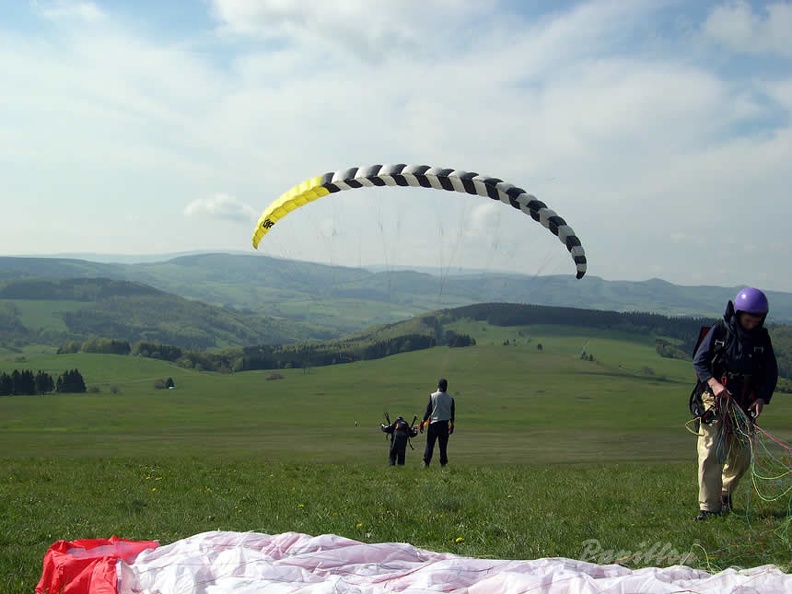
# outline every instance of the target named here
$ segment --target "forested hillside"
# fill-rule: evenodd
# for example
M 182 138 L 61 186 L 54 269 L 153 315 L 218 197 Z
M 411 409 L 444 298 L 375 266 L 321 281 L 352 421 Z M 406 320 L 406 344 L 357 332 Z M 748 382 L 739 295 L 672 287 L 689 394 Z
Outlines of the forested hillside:
M 340 334 L 337 329 L 326 328 L 309 319 L 296 320 L 212 305 L 170 294 L 142 283 L 102 278 L 78 278 L 50 279 L 22 277 L 0 281 L 0 347 L 17 350 L 33 343 L 65 351 L 118 352 L 165 358 L 183 365 L 220 370 L 275 369 L 286 367 L 324 365 L 378 357 L 440 345 L 459 347 L 475 344 L 475 337 L 457 335 L 448 326 L 461 319 L 479 320 L 497 326 L 560 325 L 633 333 L 654 340 L 660 356 L 688 359 L 701 326 L 713 323 L 716 317 L 669 316 L 664 314 L 498 302 L 483 303 L 440 309 L 386 324 L 371 324 L 361 332 Z M 792 378 L 792 326 L 770 325 L 782 375 Z M 345 309 L 348 303 L 329 300 L 322 309 Z
M 702 325 L 709 325 L 715 320 L 703 318 L 680 318 L 644 313 L 625 313 L 557 307 L 529 306 L 517 304 L 490 303 L 438 311 L 397 323 L 375 326 L 363 332 L 341 338 L 322 341 L 307 341 L 210 350 L 185 348 L 151 340 L 129 341 L 112 339 L 72 341 L 62 347 L 59 352 L 94 352 L 141 356 L 171 361 L 184 367 L 225 372 L 269 369 L 302 368 L 349 363 L 354 361 L 381 358 L 400 353 L 442 346 L 461 348 L 475 345 L 477 337 L 455 330 L 459 322 L 476 321 L 487 325 L 535 330 L 537 326 L 568 327 L 584 333 L 589 329 L 617 333 L 622 337 L 632 335 L 644 342 L 653 341 L 659 356 L 690 360 L 690 353 Z M 792 380 L 792 367 L 789 355 L 792 351 L 792 327 L 784 326 L 770 329 L 775 341 L 781 376 Z
M 175 295 L 236 311 L 302 322 L 340 336 L 359 331 L 374 324 L 395 322 L 429 312 L 479 303 L 498 302 L 544 305 L 611 311 L 651 312 L 671 316 L 720 316 L 727 302 L 740 287 L 680 286 L 658 279 L 639 281 L 604 280 L 589 273 L 583 280 L 576 280 L 573 275 L 547 276 L 510 274 L 491 271 L 438 270 L 433 272 L 398 269 L 386 266 L 375 269 L 355 268 L 273 258 L 263 255 L 207 253 L 129 264 L 84 261 L 80 259 L 0 257 L 0 279 L 20 279 L 34 277 L 53 279 L 82 278 L 104 278 L 142 283 Z M 770 291 L 771 319 L 779 323 L 792 323 L 792 294 Z
M 689 360 L 701 327 L 713 324 L 717 318 L 666 316 L 652 313 L 599 311 L 572 308 L 506 304 L 479 304 L 445 311 L 440 319 L 445 321 L 466 318 L 485 321 L 496 326 L 520 326 L 534 324 L 566 325 L 584 328 L 594 328 L 634 333 L 654 338 L 657 350 L 661 356 Z M 778 361 L 780 375 L 792 380 L 792 325 L 771 325 L 769 329 Z
M 202 350 L 262 344 L 280 344 L 322 335 L 320 330 L 309 331 L 305 326 L 264 316 L 230 310 L 169 294 L 141 283 L 98 278 L 94 279 L 29 279 L 0 281 L 0 345 L 19 348 L 31 343 L 57 347 L 69 341 L 85 341 L 95 338 L 115 339 L 132 342 L 151 341 L 194 350 Z

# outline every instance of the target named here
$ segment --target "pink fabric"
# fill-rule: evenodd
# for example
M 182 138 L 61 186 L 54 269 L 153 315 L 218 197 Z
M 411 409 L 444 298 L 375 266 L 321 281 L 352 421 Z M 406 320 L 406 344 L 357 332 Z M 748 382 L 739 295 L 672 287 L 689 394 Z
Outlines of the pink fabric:
M 563 558 L 550 558 L 522 561 L 471 558 L 423 550 L 404 543 L 367 544 L 334 535 L 311 536 L 292 532 L 275 535 L 215 531 L 200 534 L 154 549 L 142 552 L 133 564 L 119 563 L 118 594 L 258 594 L 262 592 L 292 594 L 371 594 L 392 592 L 474 594 L 584 594 L 617 593 L 792 594 L 792 576 L 771 565 L 744 570 L 730 569 L 713 574 L 683 566 L 632 570 L 618 565 L 601 565 Z

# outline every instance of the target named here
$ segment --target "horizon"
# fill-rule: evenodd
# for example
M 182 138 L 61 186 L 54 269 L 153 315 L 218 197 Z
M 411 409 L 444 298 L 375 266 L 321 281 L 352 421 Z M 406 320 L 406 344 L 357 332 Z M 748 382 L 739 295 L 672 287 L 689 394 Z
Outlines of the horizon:
M 0 255 L 0 258 L 67 259 L 108 264 L 141 264 L 162 263 L 182 257 L 212 255 L 225 255 L 251 257 L 257 257 L 261 254 L 229 250 L 213 250 L 207 251 L 194 250 L 190 251 L 156 254 L 71 253 Z M 429 274 L 434 276 L 499 275 L 522 277 L 568 278 L 568 274 L 561 273 L 553 274 L 526 274 L 508 270 L 468 268 L 459 268 L 441 269 L 437 267 L 390 263 L 372 264 L 361 266 L 338 264 L 329 264 L 321 261 L 292 259 L 280 256 L 265 256 L 273 259 L 328 266 L 338 266 L 354 269 L 361 269 L 376 273 L 381 272 L 408 271 Z M 584 283 L 586 278 L 611 283 L 646 283 L 657 281 L 684 288 L 715 288 L 733 290 L 738 290 L 747 285 L 735 285 L 731 286 L 704 284 L 694 285 L 675 283 L 663 278 L 654 277 L 637 280 L 617 279 L 607 279 L 589 273 L 583 278 L 575 281 Z M 764 290 L 769 294 L 792 294 L 792 291 Z

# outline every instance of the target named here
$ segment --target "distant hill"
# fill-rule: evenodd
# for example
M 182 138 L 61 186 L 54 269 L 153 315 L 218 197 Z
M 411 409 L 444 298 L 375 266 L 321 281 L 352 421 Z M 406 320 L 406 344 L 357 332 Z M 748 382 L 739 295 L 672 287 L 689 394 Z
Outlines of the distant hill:
M 222 307 L 227 310 L 297 322 L 319 330 L 321 335 L 356 332 L 374 324 L 390 323 L 441 309 L 487 302 L 502 302 L 558 306 L 624 312 L 646 312 L 670 315 L 716 317 L 721 316 L 726 302 L 740 287 L 680 286 L 658 279 L 643 281 L 607 281 L 591 275 L 579 281 L 570 276 L 530 276 L 487 272 L 441 276 L 409 270 L 372 270 L 278 259 L 260 255 L 208 253 L 180 256 L 157 262 L 119 263 L 96 262 L 72 258 L 0 257 L 0 279 L 35 277 L 58 279 L 77 278 L 103 278 L 143 283 L 168 293 Z M 783 324 L 792 323 L 792 293 L 768 292 L 772 306 L 771 321 Z
M 77 348 L 96 339 L 172 346 L 174 360 L 189 356 L 194 365 L 197 352 L 215 351 L 200 357 L 200 366 L 209 369 L 277 368 L 282 365 L 321 365 L 378 357 L 442 344 L 458 348 L 476 342 L 471 336 L 457 334 L 448 324 L 467 318 L 502 326 L 553 324 L 627 332 L 653 339 L 661 356 L 688 358 L 699 327 L 720 316 L 725 303 L 736 289 L 709 287 L 679 287 L 656 279 L 641 283 L 609 282 L 596 278 L 579 281 L 558 277 L 531 278 L 492 274 L 440 278 L 424 273 L 405 271 L 381 272 L 278 260 L 266 257 L 214 254 L 177 257 L 167 262 L 128 264 L 95 263 L 73 259 L 0 258 L 0 347 L 17 350 L 32 345 Z M 792 311 L 792 294 L 771 293 L 774 316 L 771 332 L 785 377 L 792 375 L 792 326 L 777 323 L 785 311 Z M 513 301 L 473 299 L 491 292 L 517 299 Z M 565 305 L 577 297 L 586 307 Z
M 316 329 L 309 329 L 300 324 L 249 313 L 234 311 L 173 295 L 141 283 L 103 278 L 69 278 L 49 279 L 27 278 L 0 280 L 0 345 L 21 347 L 31 343 L 55 346 L 74 341 L 78 342 L 98 337 L 132 342 L 143 341 L 173 345 L 188 349 L 201 350 L 264 344 L 279 344 L 323 335 Z
M 673 317 L 660 314 L 633 312 L 618 312 L 562 307 L 512 304 L 508 303 L 481 303 L 473 305 L 427 313 L 401 322 L 371 327 L 362 332 L 337 339 L 285 345 L 245 348 L 242 353 L 225 352 L 212 362 L 204 362 L 206 367 L 231 368 L 242 370 L 331 365 L 359 360 L 383 358 L 394 354 L 440 346 L 460 348 L 476 345 L 477 339 L 487 335 L 486 326 L 519 328 L 521 337 L 524 330 L 533 327 L 563 327 L 584 333 L 593 330 L 630 338 L 644 344 L 653 343 L 659 356 L 689 361 L 701 326 L 713 324 L 714 318 Z M 781 325 L 770 328 L 781 377 L 786 379 L 779 384 L 779 391 L 790 392 L 792 386 L 792 325 Z

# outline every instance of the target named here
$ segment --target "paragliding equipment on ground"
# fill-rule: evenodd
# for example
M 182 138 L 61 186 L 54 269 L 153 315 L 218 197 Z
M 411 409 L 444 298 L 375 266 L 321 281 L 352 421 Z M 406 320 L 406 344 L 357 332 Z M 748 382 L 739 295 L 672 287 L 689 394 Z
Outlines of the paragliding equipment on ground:
M 544 203 L 522 189 L 500 179 L 465 171 L 421 165 L 376 165 L 329 172 L 310 179 L 288 190 L 266 208 L 259 219 L 252 237 L 252 245 L 257 249 L 262 239 L 278 221 L 292 211 L 322 197 L 345 190 L 386 186 L 395 186 L 438 189 L 474 195 L 500 201 L 522 211 L 554 234 L 566 247 L 572 257 L 576 267 L 576 278 L 580 279 L 586 274 L 587 262 L 585 251 L 573 229 L 559 216 Z
M 615 564 L 603 565 L 588 561 L 557 557 L 532 560 L 516 560 L 469 557 L 447 552 L 436 552 L 400 542 L 367 543 L 332 534 L 311 535 L 292 531 L 273 535 L 253 532 L 212 531 L 194 535 L 141 553 L 132 561 L 108 559 L 107 573 L 87 575 L 84 582 L 68 592 L 102 592 L 108 594 L 131 594 L 143 592 L 171 592 L 178 581 L 182 592 L 223 592 L 228 594 L 271 591 L 298 591 L 304 594 L 317 594 L 330 591 L 340 594 L 371 594 L 387 592 L 520 592 L 572 594 L 586 592 L 643 592 L 648 593 L 693 592 L 701 594 L 722 594 L 726 592 L 761 592 L 765 594 L 787 594 L 792 586 L 792 576 L 773 565 L 743 569 L 733 567 L 714 573 L 680 565 L 632 569 Z

